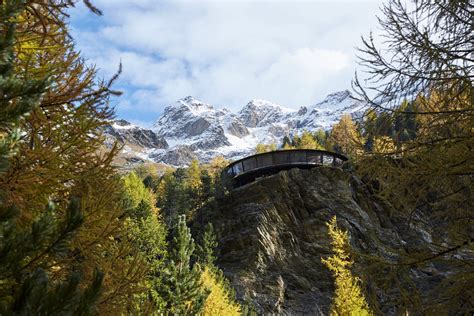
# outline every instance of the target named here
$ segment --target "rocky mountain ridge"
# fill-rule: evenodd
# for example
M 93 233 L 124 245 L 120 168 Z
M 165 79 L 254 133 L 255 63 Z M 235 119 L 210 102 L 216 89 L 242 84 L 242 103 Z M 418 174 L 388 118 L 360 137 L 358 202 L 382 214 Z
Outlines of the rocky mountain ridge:
M 300 133 L 304 130 L 313 131 L 321 128 L 327 130 L 340 119 L 343 113 L 349 113 L 355 115 L 361 112 L 365 104 L 353 97 L 349 91 L 345 90 L 328 95 L 324 100 L 311 106 L 303 106 L 298 110 L 287 108 L 269 101 L 258 99 L 252 100 L 239 111 L 234 113 L 226 109 L 219 109 L 198 100 L 190 96 L 179 100 L 165 108 L 163 112 L 150 129 L 141 128 L 122 120 L 113 122 L 106 131 L 109 143 L 116 140 L 124 145 L 124 151 L 129 155 L 135 155 L 137 159 L 163 163 L 175 166 L 187 165 L 193 158 L 206 162 L 217 156 L 223 156 L 228 159 L 237 159 L 253 153 L 255 146 L 259 143 L 280 143 L 283 137 Z

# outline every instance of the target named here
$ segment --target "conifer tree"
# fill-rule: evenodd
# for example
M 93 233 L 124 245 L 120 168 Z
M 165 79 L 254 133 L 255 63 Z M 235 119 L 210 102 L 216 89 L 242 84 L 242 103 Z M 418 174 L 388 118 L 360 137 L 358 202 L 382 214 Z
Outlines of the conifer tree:
M 361 136 L 356 127 L 349 114 L 344 114 L 341 118 L 339 122 L 333 126 L 328 141 L 329 145 L 336 151 L 344 154 L 351 155 L 360 154 L 363 142 Z
M 272 144 L 257 144 L 255 150 L 256 153 L 262 153 L 274 151 L 278 148 L 277 147 L 275 143 L 270 143 Z
M 367 303 L 360 288 L 360 280 L 352 275 L 351 268 L 353 264 L 350 254 L 350 248 L 348 234 L 337 227 L 336 215 L 327 224 L 329 238 L 330 236 L 333 255 L 326 259 L 321 260 L 329 269 L 332 272 L 335 279 L 335 292 L 333 302 L 331 309 L 331 315 L 372 315 Z
M 197 264 L 192 265 L 191 258 L 195 249 L 195 244 L 190 231 L 186 224 L 186 217 L 182 214 L 178 219 L 172 242 L 169 249 L 168 254 L 167 261 L 160 277 L 160 282 L 156 285 L 155 290 L 157 295 L 163 299 L 162 312 L 177 315 L 199 314 L 203 308 L 205 300 L 208 294 L 203 288 L 200 279 L 201 272 Z
M 202 288 L 210 292 L 204 303 L 203 315 L 240 315 L 241 307 L 235 300 L 235 292 L 221 270 L 214 264 L 216 257 L 217 238 L 212 224 L 208 223 L 205 227 L 200 243 L 197 244 L 196 261 L 204 268 L 201 274 Z
M 196 252 L 197 261 L 201 263 L 204 266 L 208 266 L 213 265 L 216 259 L 215 252 L 217 245 L 217 240 L 212 223 L 209 223 L 205 226 L 201 241 L 197 246 L 197 254 Z
M 76 1 L 55 1 L 30 0 L 26 1 L 4 1 L 0 6 L 3 15 L 11 5 L 24 5 L 22 10 L 13 18 L 2 19 L 2 26 L 15 21 L 18 26 L 13 38 L 13 51 L 2 55 L 2 60 L 11 61 L 14 74 L 17 79 L 30 85 L 36 80 L 41 81 L 46 77 L 49 84 L 38 99 L 38 105 L 15 122 L 15 126 L 22 131 L 15 139 L 17 155 L 10 155 L 9 168 L 4 170 L 0 179 L 3 206 L 17 209 L 15 220 L 19 228 L 33 227 L 47 214 L 51 217 L 49 230 L 45 232 L 46 239 L 55 239 L 58 233 L 70 250 L 62 252 L 61 256 L 54 255 L 55 248 L 47 247 L 42 256 L 28 267 L 34 268 L 39 264 L 52 283 L 68 281 L 68 274 L 82 275 L 77 288 L 87 289 L 90 284 L 102 284 L 101 291 L 89 291 L 88 297 L 98 298 L 93 293 L 101 294 L 95 305 L 99 313 L 119 313 L 134 304 L 129 298 L 142 289 L 140 284 L 146 272 L 142 265 L 143 259 L 137 256 L 132 244 L 123 238 L 125 226 L 120 194 L 121 184 L 111 163 L 118 149 L 117 145 L 107 152 L 103 150 L 103 128 L 113 118 L 113 112 L 109 105 L 109 97 L 117 93 L 110 89 L 116 76 L 108 82 L 97 81 L 95 68 L 87 66 L 76 50 L 67 28 L 67 11 Z M 81 225 L 65 225 L 71 218 L 68 211 L 73 199 L 77 199 L 82 219 Z M 25 87 L 15 93 L 16 98 L 0 111 L 13 111 L 15 103 L 22 100 L 22 93 L 30 93 L 32 89 Z M 11 135 L 9 128 L 2 123 L 1 135 Z M 54 211 L 45 212 L 45 206 L 54 201 Z M 98 282 L 97 266 L 103 274 L 103 282 Z M 59 234 L 65 227 L 75 227 L 66 234 Z M 21 285 L 6 282 L 15 290 Z M 34 255 L 26 251 L 27 256 Z
M 326 145 L 328 136 L 328 132 L 327 132 L 322 129 L 319 129 L 315 132 L 314 132 L 313 136 L 317 142 L 317 143 L 321 145 L 321 147 L 326 148 Z
M 290 139 L 286 134 L 283 138 L 282 142 L 282 146 L 281 147 L 285 149 L 289 149 L 291 146 L 291 141 Z
M 305 149 L 323 149 L 322 145 L 318 143 L 314 136 L 309 132 L 305 130 L 302 134 L 301 137 L 300 146 L 299 144 L 298 148 Z
M 80 271 L 66 272 L 59 281 L 51 280 L 51 275 L 48 270 L 56 262 L 60 262 L 71 250 L 69 246 L 72 237 L 83 222 L 83 216 L 80 207 L 80 202 L 76 199 L 71 200 L 66 210 L 60 210 L 51 201 L 41 213 L 32 220 L 30 227 L 21 224 L 22 210 L 6 198 L 6 192 L 0 188 L 0 315 L 15 314 L 27 315 L 38 314 L 92 314 L 100 294 L 103 274 L 96 271 L 91 284 L 80 287 L 82 276 Z M 0 174 L 2 178 L 11 167 L 10 161 L 16 153 L 20 138 L 20 121 L 31 111 L 40 104 L 42 95 L 48 87 L 46 78 L 31 78 L 19 76 L 14 70 L 14 39 L 17 19 L 25 9 L 24 1 L 3 1 L 0 8 L 0 89 L 2 96 L 0 103 Z M 60 213 L 66 214 L 61 221 Z
M 211 316 L 216 315 L 230 315 L 228 316 L 236 315 L 234 316 L 241 315 L 241 307 L 233 298 L 231 294 L 228 290 L 229 285 L 219 276 L 218 272 L 210 267 L 206 267 L 201 275 L 201 280 L 204 289 L 208 290 L 209 294 L 204 305 L 202 314 Z
M 428 313 L 453 314 L 465 314 L 472 310 L 472 304 L 468 306 L 464 303 L 473 300 L 473 295 L 468 284 L 474 277 L 472 269 L 473 260 L 464 254 L 473 250 L 474 239 L 472 232 L 473 211 L 472 194 L 473 190 L 474 116 L 473 93 L 472 24 L 474 7 L 471 1 L 414 1 L 410 4 L 397 0 L 386 2 L 382 7 L 382 14 L 379 20 L 385 42 L 382 49 L 372 35 L 364 38 L 360 52 L 360 62 L 370 78 L 363 82 L 356 77 L 354 85 L 360 97 L 370 105 L 369 112 L 372 116 L 397 117 L 401 122 L 405 121 L 409 140 L 389 151 L 372 152 L 358 157 L 357 168 L 360 176 L 377 185 L 376 195 L 392 204 L 393 211 L 406 218 L 412 228 L 422 224 L 431 237 L 429 241 L 415 242 L 407 245 L 410 249 L 397 252 L 399 258 L 396 265 L 386 264 L 394 272 L 391 284 L 398 283 L 401 294 L 397 304 L 405 303 L 409 311 Z M 428 290 L 418 288 L 409 272 L 412 267 L 434 266 L 457 272 L 445 274 L 442 282 Z M 381 121 L 371 119 L 371 125 Z

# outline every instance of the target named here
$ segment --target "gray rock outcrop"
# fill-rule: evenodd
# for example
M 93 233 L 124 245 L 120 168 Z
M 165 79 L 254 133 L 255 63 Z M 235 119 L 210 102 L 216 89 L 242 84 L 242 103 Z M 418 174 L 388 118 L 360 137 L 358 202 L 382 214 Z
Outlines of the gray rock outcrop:
M 314 315 L 327 314 L 330 308 L 334 290 L 333 278 L 329 271 L 320 260 L 332 254 L 326 224 L 336 214 L 339 226 L 348 231 L 353 249 L 360 254 L 379 256 L 389 262 L 396 262 L 400 252 L 416 251 L 426 238 L 430 238 L 430 230 L 422 225 L 414 228 L 407 223 L 406 217 L 398 216 L 389 206 L 378 201 L 367 191 L 359 180 L 346 171 L 332 167 L 321 167 L 308 170 L 294 169 L 263 178 L 232 191 L 217 202 L 217 207 L 202 208 L 194 223 L 202 226 L 207 222 L 212 222 L 219 237 L 219 258 L 217 262 L 231 281 L 240 300 L 252 303 L 259 314 Z M 416 285 L 427 291 L 421 299 L 434 300 L 437 294 L 431 291 L 453 268 L 446 265 L 432 266 L 427 269 L 414 268 L 410 272 Z M 380 313 L 385 314 L 404 313 L 396 306 L 397 290 L 379 288 L 356 262 L 354 273 L 363 279 L 370 293 L 378 298 Z

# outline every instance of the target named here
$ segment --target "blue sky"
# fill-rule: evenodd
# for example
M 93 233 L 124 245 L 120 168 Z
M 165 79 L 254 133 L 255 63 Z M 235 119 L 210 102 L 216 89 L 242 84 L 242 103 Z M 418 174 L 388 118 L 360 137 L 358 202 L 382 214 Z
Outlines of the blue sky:
M 71 11 L 71 32 L 78 48 L 89 63 L 97 66 L 100 76 L 107 78 L 114 74 L 121 61 L 123 65 L 123 72 L 115 88 L 123 91 L 124 95 L 113 100 L 118 116 L 144 126 L 151 125 L 167 105 L 189 95 L 218 107 L 225 107 L 235 111 L 252 99 L 265 99 L 289 107 L 295 108 L 316 103 L 332 92 L 349 88 L 356 69 L 356 47 L 360 45 L 360 36 L 377 30 L 376 16 L 379 12 L 380 1 L 351 1 L 347 0 L 319 1 L 272 0 L 210 1 L 94 0 L 93 3 L 103 11 L 104 15 L 99 18 L 80 5 Z

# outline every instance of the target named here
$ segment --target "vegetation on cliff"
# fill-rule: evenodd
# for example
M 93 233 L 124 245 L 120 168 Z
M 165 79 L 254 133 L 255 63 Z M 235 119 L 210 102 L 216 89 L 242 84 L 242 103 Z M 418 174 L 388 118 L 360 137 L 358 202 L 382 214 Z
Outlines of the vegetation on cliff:
M 393 304 L 395 312 L 425 313 L 430 312 L 466 314 L 472 311 L 472 291 L 473 215 L 472 194 L 474 123 L 472 76 L 472 4 L 468 0 L 442 2 L 418 1 L 410 8 L 398 0 L 385 4 L 380 22 L 387 37 L 386 50 L 379 49 L 371 36 L 363 41 L 361 62 L 371 76 L 363 85 L 357 77 L 353 85 L 370 106 L 361 118 L 356 119 L 346 115 L 329 131 L 308 132 L 284 138 L 280 147 L 335 150 L 351 157 L 351 175 L 336 168 L 329 177 L 325 168 L 311 173 L 283 172 L 275 182 L 266 178 L 244 197 L 227 193 L 219 173 L 228 162 L 219 158 L 205 166 L 194 160 L 188 168 L 169 169 L 163 175 L 141 170 L 120 176 L 111 163 L 119 148 L 104 151 L 103 129 L 114 116 L 108 101 L 119 92 L 111 90 L 117 75 L 109 81 L 98 80 L 95 69 L 86 65 L 68 34 L 66 10 L 74 6 L 75 1 L 5 0 L 0 5 L 0 224 L 0 314 L 240 314 L 244 309 L 235 300 L 233 289 L 215 263 L 217 238 L 212 225 L 198 225 L 201 221 L 232 207 L 231 217 L 245 210 L 245 231 L 256 234 L 239 236 L 238 250 L 230 254 L 257 249 L 247 284 L 260 280 L 258 273 L 272 279 L 277 286 L 264 285 L 259 289 L 272 293 L 273 302 L 254 292 L 248 300 L 259 299 L 279 312 L 284 302 L 298 296 L 287 284 L 300 286 L 307 293 L 313 293 L 313 286 L 298 274 L 316 270 L 301 251 L 321 254 L 323 236 L 312 224 L 324 222 L 340 205 L 363 242 L 357 243 L 331 221 L 327 227 L 334 255 L 322 261 L 335 275 L 335 289 L 332 312 L 336 314 L 370 314 L 369 305 L 376 314 L 384 308 L 378 304 Z M 389 236 L 410 236 L 391 247 L 370 244 L 382 239 L 392 221 L 406 225 Z M 381 229 L 363 227 L 374 208 L 388 213 L 378 215 Z M 300 187 L 308 176 L 320 176 L 321 185 Z M 326 297 L 333 284 L 323 284 L 321 306 L 327 303 Z M 230 227 L 229 234 L 239 226 L 229 218 L 221 227 Z M 256 152 L 275 150 L 276 144 L 257 146 Z M 298 267 L 297 273 L 279 268 L 279 264 L 288 267 L 289 262 Z M 430 278 L 430 288 L 418 280 L 421 274 Z M 359 189 L 372 197 L 372 201 L 361 200 Z M 196 243 L 187 225 L 193 221 L 194 234 L 200 242 Z M 101 12 L 85 0 L 86 5 L 96 14 Z M 327 195 L 332 197 L 333 208 L 327 208 Z M 313 229 L 295 225 L 298 221 L 306 224 Z M 270 272 L 271 268 L 280 271 L 278 277 Z M 303 222 L 311 215 L 313 222 Z
M 372 315 L 360 286 L 360 279 L 354 276 L 351 269 L 354 262 L 350 253 L 351 252 L 348 234 L 337 227 L 337 220 L 335 215 L 327 224 L 329 237 L 330 236 L 333 255 L 325 259 L 323 257 L 322 261 L 333 274 L 335 281 L 335 289 L 334 298 L 331 309 L 331 315 Z

